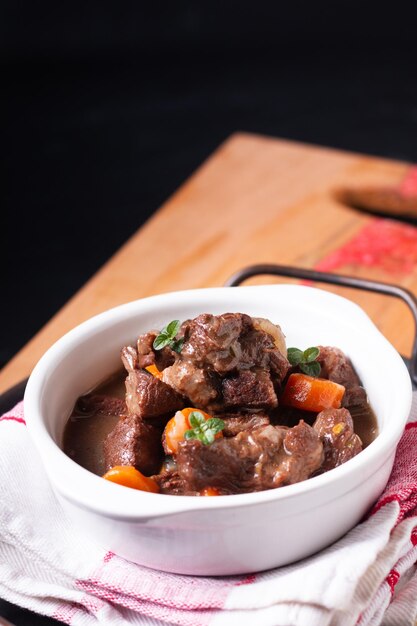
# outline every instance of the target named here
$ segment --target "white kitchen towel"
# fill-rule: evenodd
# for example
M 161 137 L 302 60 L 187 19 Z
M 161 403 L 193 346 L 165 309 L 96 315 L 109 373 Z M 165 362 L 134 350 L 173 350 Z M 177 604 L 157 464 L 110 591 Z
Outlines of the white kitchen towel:
M 91 626 L 97 624 L 159 626 L 170 624 L 181 626 L 359 626 L 414 626 L 417 613 L 417 397 L 415 393 L 411 415 L 398 448 L 393 471 L 386 489 L 367 519 L 330 547 L 309 558 L 294 564 L 254 575 L 216 578 L 191 577 L 155 571 L 128 562 L 92 544 L 77 532 L 63 513 L 50 487 L 41 462 L 26 430 L 22 403 L 0 418 L 0 597 L 73 626 Z

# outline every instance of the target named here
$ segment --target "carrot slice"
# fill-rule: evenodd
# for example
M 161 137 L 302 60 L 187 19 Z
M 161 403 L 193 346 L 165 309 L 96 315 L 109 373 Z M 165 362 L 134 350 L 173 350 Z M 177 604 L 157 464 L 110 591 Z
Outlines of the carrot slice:
M 147 366 L 145 369 L 155 377 L 161 379 L 162 377 L 162 372 L 155 366 L 157 365 L 149 365 L 151 366 Z
M 219 496 L 220 494 L 219 490 L 217 488 L 213 487 L 206 487 L 199 492 L 198 495 L 203 496 Z
M 188 419 L 191 413 L 195 411 L 201 413 L 206 420 L 210 419 L 212 416 L 209 414 L 200 409 L 191 407 L 189 407 L 181 410 L 181 411 L 187 419 Z M 188 427 L 191 428 L 191 426 Z
M 165 452 L 168 454 L 176 454 L 178 450 L 178 445 L 180 441 L 184 439 L 184 433 L 192 428 L 189 421 L 190 414 L 194 411 L 201 413 L 206 420 L 210 419 L 212 416 L 200 409 L 189 407 L 176 412 L 175 416 L 168 421 L 165 428 L 163 438 Z M 221 432 L 216 435 L 216 437 L 222 436 Z
M 173 418 L 168 421 L 165 428 L 163 436 L 163 443 L 166 454 L 176 454 L 178 450 L 178 445 L 180 441 L 184 439 L 185 432 L 191 428 L 187 417 L 183 413 L 182 411 L 177 411 Z
M 309 411 L 318 412 L 330 408 L 339 408 L 345 391 L 344 386 L 329 380 L 311 377 L 307 375 L 298 373 L 293 373 L 289 377 L 281 399 L 281 404 Z
M 159 488 L 156 482 L 151 478 L 145 476 L 135 468 L 132 466 L 115 466 L 109 470 L 103 477 L 105 479 L 127 487 L 143 491 L 151 492 L 155 493 L 159 492 Z

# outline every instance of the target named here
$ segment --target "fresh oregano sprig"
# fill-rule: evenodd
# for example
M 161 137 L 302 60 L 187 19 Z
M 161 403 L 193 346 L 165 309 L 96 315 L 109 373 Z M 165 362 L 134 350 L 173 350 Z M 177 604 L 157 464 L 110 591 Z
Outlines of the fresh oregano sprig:
M 168 346 L 176 352 L 180 353 L 184 342 L 184 337 L 177 340 L 175 338 L 180 328 L 181 324 L 179 320 L 173 320 L 168 324 L 164 327 L 154 340 L 153 345 L 154 350 L 160 350 L 165 347 Z
M 297 348 L 288 348 L 287 353 L 287 357 L 291 365 L 298 366 L 303 373 L 315 377 L 319 377 L 321 369 L 320 363 L 316 359 L 318 358 L 320 351 L 318 347 L 310 347 L 303 351 Z
M 196 439 L 200 441 L 205 445 L 208 445 L 214 442 L 216 435 L 223 430 L 225 426 L 225 422 L 219 418 L 210 418 L 206 420 L 201 412 L 197 411 L 192 411 L 188 417 L 192 429 L 186 431 L 184 434 L 185 439 Z

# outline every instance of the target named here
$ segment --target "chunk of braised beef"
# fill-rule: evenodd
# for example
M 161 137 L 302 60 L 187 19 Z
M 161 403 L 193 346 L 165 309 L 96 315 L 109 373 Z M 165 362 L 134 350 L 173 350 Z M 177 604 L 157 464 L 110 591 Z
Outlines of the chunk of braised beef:
M 340 384 L 344 386 L 346 390 L 342 402 L 343 407 L 363 405 L 367 404 L 367 395 L 365 390 L 361 385 L 360 379 L 356 373 L 350 360 L 341 350 L 335 347 L 323 346 L 319 346 L 320 352 L 317 360 L 321 366 L 321 371 L 320 376 Z
M 197 492 L 207 487 L 213 487 L 221 489 L 229 493 L 236 493 L 254 490 L 254 454 L 253 447 L 248 441 L 248 433 L 244 432 L 232 438 L 216 440 L 213 444 L 207 446 L 197 440 L 188 440 L 180 442 L 177 457 L 177 464 L 178 472 L 188 490 Z
M 298 425 L 291 429 L 270 425 L 251 431 L 243 431 L 234 437 L 215 440 L 211 445 L 206 446 L 196 440 L 187 440 L 180 443 L 176 459 L 178 472 L 188 490 L 199 491 L 207 487 L 216 487 L 224 493 L 240 493 L 274 488 L 304 480 L 319 468 L 323 459 L 323 446 L 315 431 L 301 420 Z
M 239 369 L 243 367 L 247 368 L 256 367 L 268 369 L 270 364 L 270 351 L 276 349 L 273 337 L 261 330 L 257 330 L 253 326 L 245 330 L 247 331 L 240 336 L 240 350 Z
M 118 415 L 123 415 L 126 411 L 126 405 L 124 399 L 100 394 L 90 394 L 85 396 L 81 396 L 76 403 L 75 410 L 77 414 L 88 416 L 99 415 L 107 416 Z
M 153 478 L 157 483 L 159 487 L 161 493 L 169 494 L 174 495 L 196 495 L 195 492 L 190 492 L 186 490 L 185 484 L 183 479 L 179 475 L 176 469 L 166 471 L 159 474 L 154 475 Z
M 289 368 L 289 362 L 276 346 L 272 335 L 260 329 L 255 329 L 252 319 L 248 315 L 239 313 L 227 313 L 222 315 L 203 314 L 190 321 L 185 322 L 182 326 L 184 341 L 181 353 L 182 358 L 191 360 L 197 367 L 210 369 L 223 376 L 233 372 L 255 368 L 270 370 L 274 373 L 274 382 L 281 383 Z
M 215 374 L 198 367 L 189 360 L 181 358 L 175 362 L 172 366 L 165 369 L 162 374 L 162 380 L 168 385 L 182 395 L 189 399 L 192 405 L 198 408 L 205 408 L 210 406 L 215 402 L 218 397 L 218 388 L 219 383 L 216 379 Z
M 317 434 L 312 427 L 301 419 L 297 425 L 287 429 L 283 446 L 285 455 L 280 465 L 279 472 L 274 478 L 274 480 L 280 482 L 279 486 L 287 484 L 291 484 L 305 480 L 315 473 L 322 464 L 324 455 L 323 450 L 323 446 Z
M 115 427 L 108 435 L 104 441 L 103 447 L 106 471 L 117 465 L 126 465 L 133 466 L 147 476 L 157 473 L 160 468 L 163 456 L 163 451 L 161 441 L 161 436 L 162 432 L 160 428 L 146 422 L 137 415 L 127 415 L 120 418 Z
M 222 379 L 222 392 L 224 404 L 226 408 L 231 408 L 246 407 L 252 409 L 262 408 L 267 409 L 274 409 L 278 404 L 278 399 L 268 371 L 264 370 L 242 370 L 234 377 Z
M 121 349 L 121 359 L 124 366 L 128 373 L 135 370 L 139 368 L 138 361 L 138 354 L 136 349 L 132 346 L 126 346 Z
M 144 368 L 150 365 L 155 365 L 161 371 L 173 364 L 178 356 L 179 355 L 168 346 L 166 346 L 159 350 L 154 350 L 153 343 L 158 334 L 158 331 L 151 331 L 147 333 L 139 336 L 137 342 L 138 364 L 139 368 Z
M 145 368 L 151 365 L 155 365 L 160 371 L 173 364 L 178 356 L 171 348 L 167 346 L 162 349 L 157 351 L 153 349 L 153 343 L 158 333 L 155 331 L 151 331 L 139 336 L 137 342 L 136 347 L 132 346 L 127 346 L 121 349 L 121 356 L 124 366 L 128 372 L 136 369 Z
M 215 416 L 223 420 L 225 425 L 224 429 L 222 431 L 224 437 L 233 437 L 243 431 L 251 431 L 270 424 L 269 416 L 263 412 L 240 412 L 238 413 L 223 413 Z
M 150 365 L 155 364 L 155 352 L 153 349 L 153 343 L 158 333 L 155 331 L 151 331 L 141 335 L 140 334 L 137 340 L 136 346 L 138 357 L 138 363 L 139 367 L 144 368 Z
M 184 340 L 181 353 L 173 365 L 164 369 L 162 380 L 189 399 L 193 406 L 211 411 L 220 411 L 243 406 L 250 408 L 275 408 L 278 402 L 274 387 L 280 385 L 289 368 L 289 363 L 276 346 L 272 335 L 259 328 L 255 328 L 252 320 L 248 315 L 237 313 L 227 313 L 222 315 L 203 314 L 182 324 L 180 334 Z
M 279 385 L 285 377 L 290 367 L 290 365 L 287 359 L 276 346 L 274 339 L 269 333 L 259 329 L 251 328 L 241 336 L 240 341 L 241 354 L 238 369 L 259 368 L 270 371 L 274 383 Z
M 358 454 L 362 449 L 362 443 L 360 438 L 354 431 L 354 426 L 352 418 L 348 410 L 344 408 L 339 409 L 326 409 L 319 413 L 313 427 L 323 443 L 324 451 L 324 460 L 319 472 L 324 472 L 334 468 L 344 463 Z
M 269 366 L 273 383 L 280 386 L 283 382 L 287 374 L 291 367 L 289 362 L 285 356 L 277 349 L 271 349 L 269 352 Z
M 182 357 L 192 360 L 199 367 L 209 367 L 220 374 L 224 374 L 236 368 L 239 362 L 241 351 L 238 339 L 243 331 L 251 327 L 252 323 L 250 317 L 244 314 L 228 313 L 221 315 L 214 315 L 206 313 L 186 322 L 182 326 L 184 342 L 181 352 Z
M 170 386 L 166 384 L 160 379 L 153 376 L 144 370 L 131 370 L 125 382 L 126 386 L 126 403 L 129 414 L 138 415 L 144 419 L 154 418 L 169 413 L 174 413 L 184 407 L 184 401 L 181 395 Z

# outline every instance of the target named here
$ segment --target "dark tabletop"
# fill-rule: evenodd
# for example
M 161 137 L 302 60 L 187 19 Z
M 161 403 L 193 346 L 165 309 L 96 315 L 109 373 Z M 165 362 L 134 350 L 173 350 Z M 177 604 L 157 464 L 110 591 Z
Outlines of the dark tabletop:
M 417 161 L 417 99 L 415 23 L 401 2 L 385 13 L 381 4 L 353 0 L 287 3 L 242 1 L 238 4 L 219 2 L 138 3 L 128 2 L 115 6 L 113 2 L 65 3 L 17 3 L 7 0 L 2 5 L 0 18 L 3 101 L 7 106 L 2 145 L 6 186 L 2 186 L 2 213 L 6 218 L 1 230 L 2 296 L 14 305 L 1 308 L 3 336 L 0 345 L 0 364 L 6 362 L 85 282 L 225 138 L 238 129 L 399 159 Z

